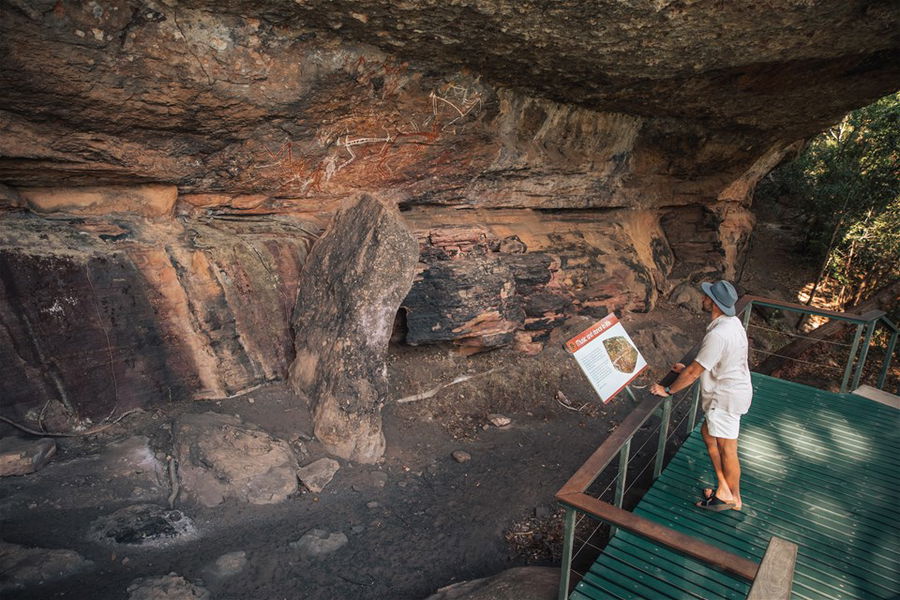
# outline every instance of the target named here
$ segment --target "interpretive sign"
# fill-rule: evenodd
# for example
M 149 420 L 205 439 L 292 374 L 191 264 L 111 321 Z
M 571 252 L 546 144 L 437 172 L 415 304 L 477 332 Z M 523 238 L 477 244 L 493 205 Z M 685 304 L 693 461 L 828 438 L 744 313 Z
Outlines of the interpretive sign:
M 566 342 L 566 348 L 573 356 L 593 387 L 604 403 L 608 403 L 612 398 L 633 380 L 646 368 L 647 364 L 616 316 L 611 314 Z

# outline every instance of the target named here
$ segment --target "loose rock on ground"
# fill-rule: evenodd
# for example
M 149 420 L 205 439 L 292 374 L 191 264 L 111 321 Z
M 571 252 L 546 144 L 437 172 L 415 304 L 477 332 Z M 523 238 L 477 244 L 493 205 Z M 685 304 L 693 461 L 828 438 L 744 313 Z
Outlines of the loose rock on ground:
M 468 461 L 472 458 L 468 452 L 461 450 L 455 450 L 451 455 L 456 462 L 460 463 L 464 463 Z
M 335 460 L 328 458 L 322 458 L 302 467 L 298 471 L 298 476 L 301 482 L 313 493 L 319 493 L 331 481 L 335 473 L 340 469 L 340 464 Z

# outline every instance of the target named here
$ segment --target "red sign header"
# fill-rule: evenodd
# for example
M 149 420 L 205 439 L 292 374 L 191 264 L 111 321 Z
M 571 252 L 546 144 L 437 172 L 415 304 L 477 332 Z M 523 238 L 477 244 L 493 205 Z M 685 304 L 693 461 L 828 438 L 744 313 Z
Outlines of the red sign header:
M 566 342 L 565 347 L 572 354 L 583 347 L 595 338 L 618 323 L 618 319 L 615 314 L 610 314 Z

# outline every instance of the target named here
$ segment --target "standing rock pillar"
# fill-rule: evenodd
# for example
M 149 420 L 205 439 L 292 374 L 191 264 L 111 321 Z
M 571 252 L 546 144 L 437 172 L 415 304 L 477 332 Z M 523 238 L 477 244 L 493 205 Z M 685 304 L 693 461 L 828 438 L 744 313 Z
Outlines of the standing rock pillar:
M 307 396 L 313 409 L 315 434 L 329 452 L 349 460 L 366 463 L 375 462 L 384 453 L 385 441 L 381 424 L 381 410 L 387 394 L 385 356 L 396 312 L 411 287 L 419 257 L 418 244 L 405 225 L 396 207 L 365 195 L 343 206 L 315 245 L 300 276 L 297 301 L 292 319 L 296 356 L 290 370 L 289 381 L 295 392 Z

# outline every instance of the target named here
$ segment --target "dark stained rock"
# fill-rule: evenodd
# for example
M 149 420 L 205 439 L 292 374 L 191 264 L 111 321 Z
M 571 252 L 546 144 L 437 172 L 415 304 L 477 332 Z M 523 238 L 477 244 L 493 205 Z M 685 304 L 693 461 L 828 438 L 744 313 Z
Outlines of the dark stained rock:
M 724 269 L 724 249 L 719 238 L 718 231 L 721 219 L 712 211 L 704 207 L 697 206 L 671 210 L 662 215 L 660 222 L 674 256 L 674 267 L 672 275 L 676 277 L 685 277 L 698 270 L 710 266 L 720 271 Z
M 418 246 L 395 207 L 368 196 L 360 196 L 337 213 L 329 227 L 313 247 L 300 279 L 293 322 L 296 357 L 290 371 L 290 382 L 294 389 L 308 398 L 314 410 L 315 435 L 329 451 L 348 460 L 370 463 L 376 461 L 384 451 L 384 437 L 381 427 L 381 408 L 386 398 L 385 356 L 396 313 L 413 280 L 419 256 Z
M 406 342 L 417 344 L 452 341 L 468 353 L 514 343 L 519 349 L 532 353 L 539 351 L 548 332 L 576 313 L 600 318 L 614 310 L 648 311 L 653 307 L 660 292 L 668 291 L 673 254 L 655 211 L 568 212 L 536 215 L 530 211 L 492 211 L 475 215 L 461 214 L 455 217 L 460 223 L 438 227 L 431 220 L 443 221 L 447 215 L 417 208 L 405 213 L 413 224 L 420 243 L 423 267 L 403 305 L 406 310 Z M 516 253 L 503 253 L 501 241 L 516 238 Z
M 434 262 L 417 278 L 409 294 L 403 302 L 408 329 L 407 342 L 413 345 L 439 341 L 455 341 L 463 346 L 489 348 L 505 345 L 512 341 L 514 332 L 523 325 L 524 319 L 521 298 L 517 296 L 514 277 L 509 268 L 498 258 L 475 257 L 464 260 Z

